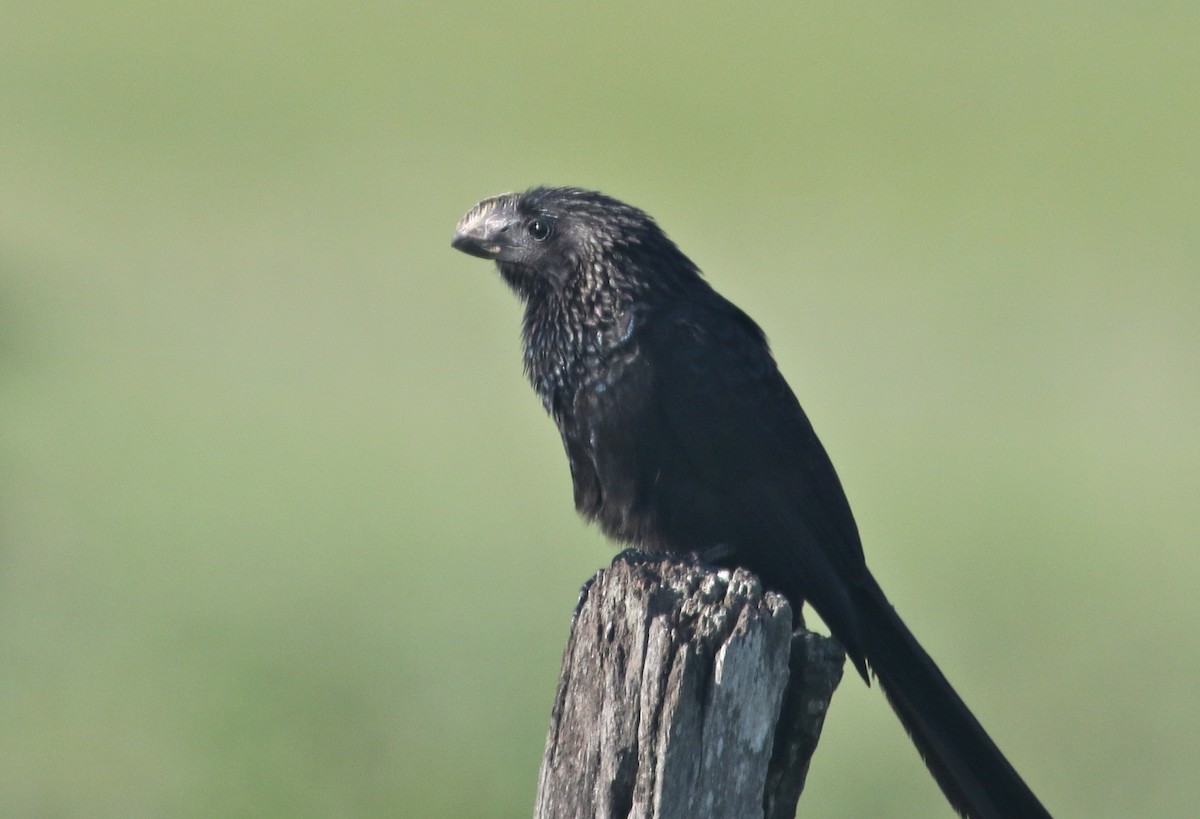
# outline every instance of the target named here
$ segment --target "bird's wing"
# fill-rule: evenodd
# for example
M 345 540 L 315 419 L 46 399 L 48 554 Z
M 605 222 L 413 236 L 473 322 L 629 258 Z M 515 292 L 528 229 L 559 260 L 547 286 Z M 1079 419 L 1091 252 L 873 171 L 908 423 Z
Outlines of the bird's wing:
M 749 565 L 770 576 L 794 578 L 793 588 L 783 590 L 809 599 L 827 621 L 850 617 L 845 586 L 866 570 L 857 528 L 835 470 L 794 394 L 776 367 L 762 332 L 752 320 L 733 305 L 713 293 L 713 298 L 678 304 L 644 324 L 639 346 L 650 370 L 656 430 L 666 438 L 655 448 L 659 461 L 703 484 L 720 508 L 713 519 L 735 519 L 735 548 Z M 853 622 L 845 622 L 841 631 L 849 637 L 856 630 Z

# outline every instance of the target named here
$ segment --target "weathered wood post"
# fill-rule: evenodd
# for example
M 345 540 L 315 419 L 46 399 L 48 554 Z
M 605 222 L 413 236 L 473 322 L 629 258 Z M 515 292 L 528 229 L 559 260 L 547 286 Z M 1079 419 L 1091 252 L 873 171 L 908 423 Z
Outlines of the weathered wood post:
M 844 654 L 834 641 L 805 631 L 792 632 L 792 613 L 784 597 L 764 592 L 753 574 L 637 555 L 617 557 L 611 568 L 598 572 L 582 593 L 564 656 L 539 782 L 534 819 L 748 819 L 792 819 L 833 690 L 841 679 Z

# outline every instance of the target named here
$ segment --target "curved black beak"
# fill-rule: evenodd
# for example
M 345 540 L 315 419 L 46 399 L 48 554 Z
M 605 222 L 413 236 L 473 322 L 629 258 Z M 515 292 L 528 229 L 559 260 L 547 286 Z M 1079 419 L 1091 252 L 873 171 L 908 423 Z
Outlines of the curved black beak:
M 483 200 L 473 207 L 458 223 L 451 245 L 454 249 L 478 257 L 488 259 L 496 259 L 506 246 L 502 240 L 512 218 L 511 207 L 516 194 L 504 194 Z

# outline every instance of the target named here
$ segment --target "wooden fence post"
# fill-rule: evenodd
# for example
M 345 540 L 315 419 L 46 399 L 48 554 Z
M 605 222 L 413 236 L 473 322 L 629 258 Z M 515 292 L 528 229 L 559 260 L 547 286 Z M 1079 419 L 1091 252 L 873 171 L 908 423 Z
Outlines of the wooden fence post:
M 534 819 L 733 819 L 792 819 L 831 696 L 841 678 L 844 654 L 834 641 L 802 630 L 793 635 L 791 608 L 782 596 L 765 592 L 749 572 L 712 569 L 695 563 L 640 555 L 622 555 L 592 579 L 582 593 L 565 651 L 539 782 Z

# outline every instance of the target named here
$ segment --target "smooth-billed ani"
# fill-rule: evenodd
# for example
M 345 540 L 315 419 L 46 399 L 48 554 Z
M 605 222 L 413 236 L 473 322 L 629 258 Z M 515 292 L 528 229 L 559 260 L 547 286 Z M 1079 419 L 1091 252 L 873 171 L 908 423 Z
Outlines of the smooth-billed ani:
M 867 682 L 870 668 L 949 801 L 963 815 L 980 819 L 1016 819 L 1049 816 L 895 612 L 866 565 L 856 525 L 834 468 L 794 395 L 777 368 L 761 328 L 702 279 L 699 271 L 646 213 L 607 196 L 575 188 L 540 188 L 488 198 L 460 220 L 452 247 L 497 262 L 500 274 L 524 302 L 524 369 L 560 431 L 570 465 L 577 510 L 615 540 L 646 551 L 701 554 L 720 564 L 745 566 L 798 607 L 805 601 L 814 606 Z

